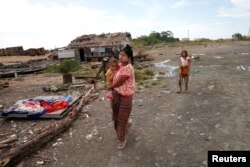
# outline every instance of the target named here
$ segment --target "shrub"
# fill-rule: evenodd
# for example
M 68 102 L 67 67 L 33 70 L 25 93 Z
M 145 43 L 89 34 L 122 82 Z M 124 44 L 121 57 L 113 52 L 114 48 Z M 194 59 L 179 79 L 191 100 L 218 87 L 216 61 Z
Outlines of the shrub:
M 135 78 L 137 82 L 138 82 L 150 79 L 152 78 L 153 75 L 154 77 L 154 72 L 153 71 L 148 69 L 142 70 L 135 69 Z
M 154 76 L 154 72 L 151 70 L 147 69 L 144 71 L 144 75 L 145 74 L 149 76 Z
M 59 64 L 57 64 L 49 67 L 46 71 L 47 72 L 63 73 L 75 72 L 76 71 L 80 69 L 80 66 L 78 62 L 74 60 L 64 60 Z
M 62 73 L 67 73 L 76 71 L 80 69 L 80 67 L 79 63 L 74 60 L 62 60 L 64 61 L 60 64 L 59 68 L 59 72 Z

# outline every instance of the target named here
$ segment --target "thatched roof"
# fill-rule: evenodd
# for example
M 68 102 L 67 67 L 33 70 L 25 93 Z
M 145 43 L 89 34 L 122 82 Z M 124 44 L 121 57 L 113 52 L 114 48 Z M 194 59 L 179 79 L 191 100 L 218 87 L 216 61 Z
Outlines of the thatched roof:
M 119 32 L 120 33 L 112 33 L 96 35 L 97 34 L 83 35 L 79 37 L 78 37 L 72 41 L 71 42 L 71 43 L 67 46 L 71 48 L 84 47 L 90 47 L 103 46 L 107 46 L 120 45 L 124 43 L 129 42 L 131 39 L 131 34 L 127 32 L 123 33 Z

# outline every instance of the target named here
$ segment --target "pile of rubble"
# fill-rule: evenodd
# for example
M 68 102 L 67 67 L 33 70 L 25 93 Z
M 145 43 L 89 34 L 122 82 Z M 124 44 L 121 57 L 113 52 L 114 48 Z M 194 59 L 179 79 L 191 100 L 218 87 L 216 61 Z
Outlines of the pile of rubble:
M 134 57 L 135 61 L 140 61 L 138 62 L 147 61 L 153 61 L 154 59 L 154 57 L 150 55 L 143 52 L 144 51 L 139 51 Z

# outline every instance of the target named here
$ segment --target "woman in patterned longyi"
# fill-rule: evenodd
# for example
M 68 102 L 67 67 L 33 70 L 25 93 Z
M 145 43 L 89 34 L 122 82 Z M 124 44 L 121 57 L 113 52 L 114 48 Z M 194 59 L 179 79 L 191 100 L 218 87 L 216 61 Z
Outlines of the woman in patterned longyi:
M 112 89 L 113 95 L 113 105 L 112 109 L 113 111 L 113 115 L 114 127 L 116 131 L 118 141 L 119 141 L 117 148 L 117 149 L 121 149 L 125 148 L 126 144 L 126 136 L 131 125 L 128 120 L 129 120 L 130 115 L 132 108 L 132 103 L 133 97 L 135 90 L 135 79 L 133 63 L 134 61 L 132 48 L 128 45 L 120 52 L 119 57 L 120 67 L 118 71 L 116 73 L 113 79 L 113 84 L 108 89 Z

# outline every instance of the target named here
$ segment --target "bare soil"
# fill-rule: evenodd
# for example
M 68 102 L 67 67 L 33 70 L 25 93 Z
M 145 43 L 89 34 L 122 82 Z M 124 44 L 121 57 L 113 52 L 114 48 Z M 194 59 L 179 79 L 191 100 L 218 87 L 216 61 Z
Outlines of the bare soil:
M 243 43 L 230 44 L 218 46 L 193 48 L 188 49 L 189 53 L 195 56 L 199 55 L 201 61 L 193 61 L 192 66 L 190 80 L 190 85 L 188 93 L 177 94 L 178 88 L 178 79 L 177 75 L 162 78 L 147 88 L 141 85 L 141 90 L 136 93 L 134 99 L 132 115 L 133 125 L 128 137 L 127 147 L 120 152 L 116 148 L 115 133 L 113 129 L 113 124 L 111 120 L 111 112 L 107 101 L 102 99 L 105 91 L 101 91 L 99 99 L 84 107 L 84 108 L 78 119 L 69 130 L 48 144 L 42 149 L 35 154 L 23 160 L 18 166 L 36 166 L 40 163 L 44 166 L 63 166 L 67 167 L 74 166 L 107 166 L 111 167 L 164 166 L 188 167 L 203 166 L 207 166 L 207 150 L 248 150 L 250 146 L 250 129 L 249 131 L 250 123 L 250 78 L 250 42 L 241 42 Z M 40 75 L 25 77 L 23 81 L 10 80 L 10 88 L 0 90 L 0 103 L 7 106 L 19 99 L 30 97 L 36 95 L 43 95 L 41 87 L 49 83 L 56 83 L 61 82 L 60 76 L 47 76 L 43 74 Z M 156 73 L 161 72 L 169 73 L 169 66 L 174 67 L 178 65 L 179 56 L 175 53 L 180 53 L 183 48 L 160 48 L 147 52 L 155 57 L 155 63 L 170 59 L 163 68 L 151 67 Z M 14 129 L 12 120 L 0 120 L 0 133 L 10 131 L 14 133 L 26 128 L 34 130 L 37 127 L 45 126 L 55 120 L 49 121 L 23 121 L 13 120 L 17 125 Z
M 25 62 L 31 60 L 35 60 L 44 59 L 48 58 L 48 55 L 34 56 L 24 56 L 18 55 L 16 56 L 0 56 L 0 63 L 10 63 L 21 62 Z

